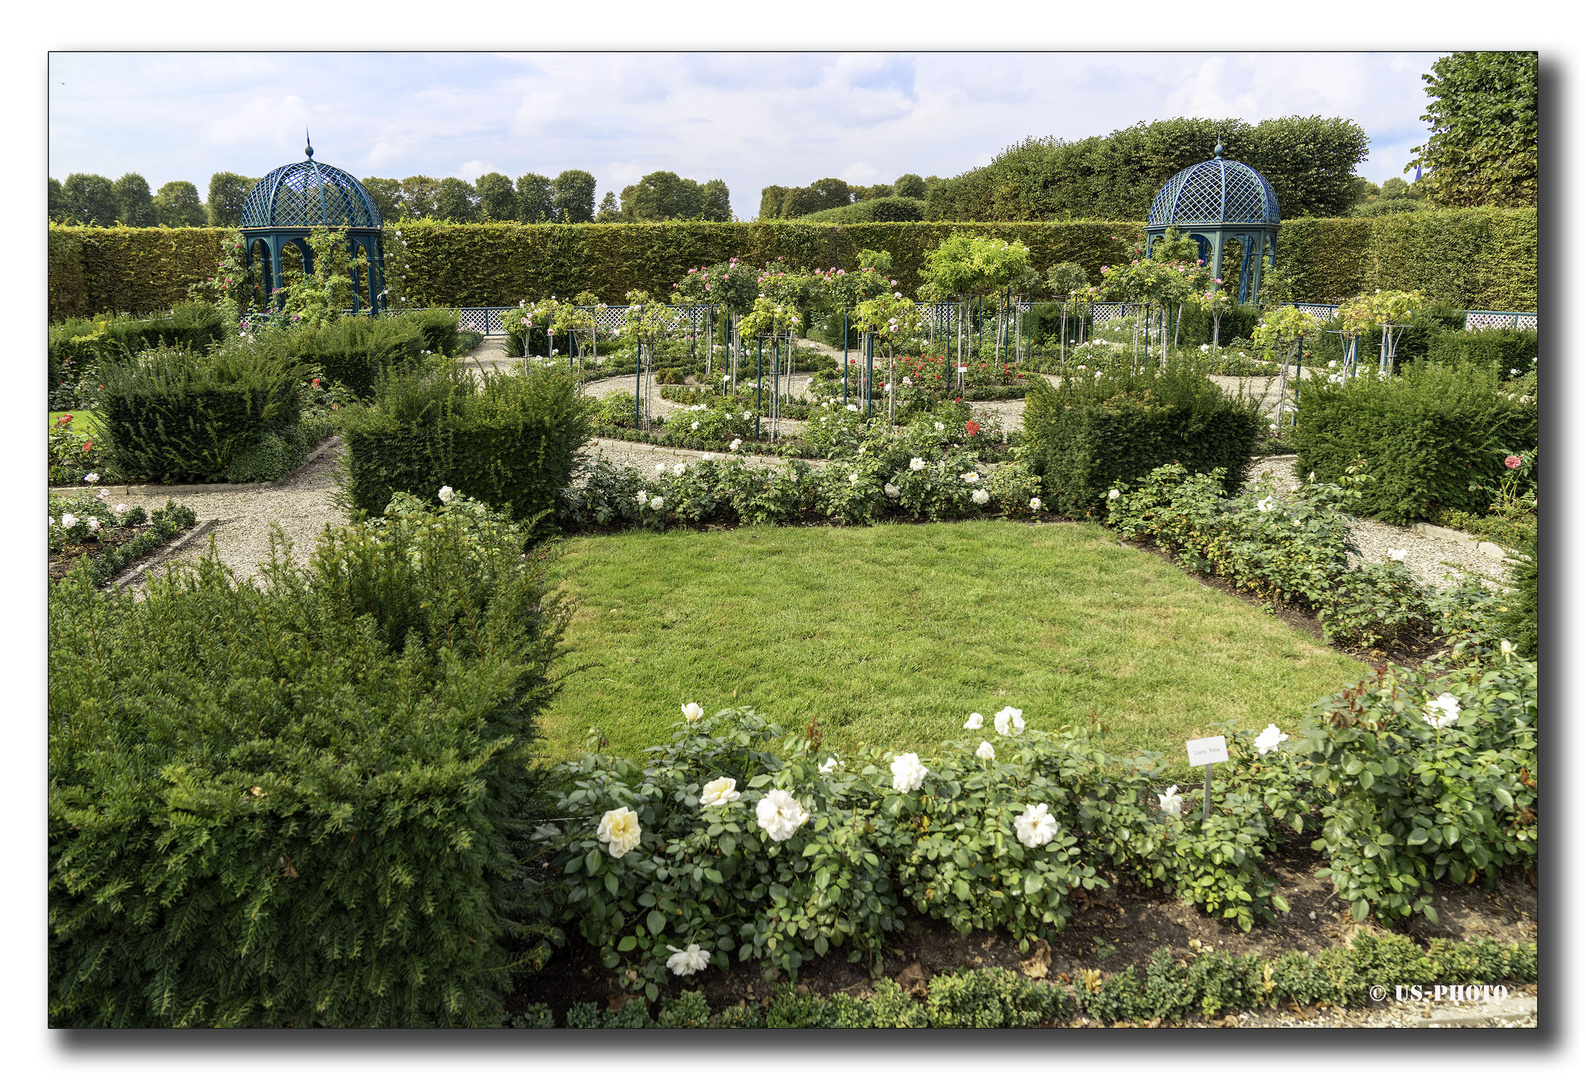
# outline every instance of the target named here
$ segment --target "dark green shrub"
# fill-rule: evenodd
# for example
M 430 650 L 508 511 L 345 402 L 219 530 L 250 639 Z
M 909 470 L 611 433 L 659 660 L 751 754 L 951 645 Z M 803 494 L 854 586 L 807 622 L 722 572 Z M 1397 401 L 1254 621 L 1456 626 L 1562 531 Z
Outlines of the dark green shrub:
M 378 512 L 395 491 L 409 492 L 431 502 L 444 485 L 501 509 L 510 506 L 513 519 L 523 521 L 555 506 L 557 495 L 570 481 L 578 450 L 588 438 L 588 400 L 578 395 L 576 381 L 567 372 L 536 369 L 524 375 L 485 373 L 481 379 L 451 363 L 443 368 L 392 368 L 376 382 L 373 406 L 341 409 L 347 452 L 346 490 L 351 507 L 367 513 Z
M 1514 590 L 1502 598 L 1502 609 L 1497 617 L 1499 631 L 1505 635 L 1519 655 L 1534 660 L 1538 658 L 1538 533 L 1530 532 L 1517 553 L 1519 557 L 1510 570 L 1509 583 Z
M 302 435 L 296 431 L 300 413 L 299 364 L 274 336 L 260 343 L 234 342 L 210 354 L 160 349 L 101 363 L 95 411 L 105 457 L 119 478 L 164 482 L 218 482 L 230 479 L 275 479 L 269 468 L 294 469 L 302 460 Z
M 1364 487 L 1358 513 L 1401 525 L 1425 518 L 1435 507 L 1478 512 L 1491 500 L 1482 487 L 1496 488 L 1505 471 L 1504 455 L 1537 448 L 1537 409 L 1535 403 L 1511 399 L 1495 373 L 1485 368 L 1413 364 L 1400 377 L 1381 380 L 1367 376 L 1337 384 L 1318 377 L 1306 383 L 1301 391 L 1298 429 L 1294 438 L 1299 475 L 1314 471 L 1319 482 L 1337 482 L 1356 459 L 1362 458 L 1375 482 Z
M 435 355 L 449 357 L 457 355 L 460 336 L 457 311 L 452 309 L 433 307 L 404 313 L 394 318 L 415 328 L 422 334 L 425 343 L 424 348 Z
M 168 312 L 141 319 L 104 314 L 91 318 L 75 318 L 50 325 L 47 340 L 48 385 L 52 408 L 77 408 L 82 404 L 87 381 L 97 386 L 98 378 L 89 379 L 104 360 L 123 360 L 143 350 L 165 348 L 203 354 L 226 336 L 221 312 L 211 304 L 190 302 L 177 304 Z
M 1178 462 L 1194 473 L 1223 469 L 1224 492 L 1232 494 L 1244 481 L 1264 418 L 1257 403 L 1229 398 L 1206 376 L 1199 360 L 1175 357 L 1166 367 L 1141 370 L 1114 369 L 1069 379 L 1054 387 L 1045 379 L 1033 379 L 1025 402 L 1024 425 L 1035 468 L 1042 474 L 1043 497 L 1051 510 L 1078 519 L 1103 514 L 1109 489 L 1118 482 L 1131 483 L 1161 465 Z
M 1434 335 L 1429 342 L 1426 356 L 1427 360 L 1452 366 L 1471 364 L 1494 369 L 1502 379 L 1512 377 L 1510 373 L 1525 374 L 1539 359 L 1537 330 L 1499 328 L 1478 331 L 1447 331 Z
M 375 380 L 381 372 L 390 367 L 419 359 L 428 346 L 424 330 L 407 316 L 388 317 L 355 317 L 338 319 L 322 327 L 299 330 L 294 340 L 294 351 L 302 363 L 325 377 L 348 387 L 360 397 L 368 397 L 373 391 Z
M 214 558 L 149 583 L 143 598 L 95 591 L 85 572 L 52 588 L 49 607 L 49 1016 L 54 1026 L 472 1026 L 498 1023 L 513 968 L 542 961 L 545 953 L 507 948 L 532 891 L 520 855 L 533 824 L 535 719 L 552 694 L 547 674 L 567 619 L 562 602 L 545 590 L 541 560 L 523 559 L 521 532 L 478 504 L 460 500 L 436 514 L 407 501 L 381 521 L 342 529 L 326 537 L 306 570 L 279 551 L 253 581 L 238 581 Z
M 1007 968 L 963 969 L 955 973 L 937 975 L 930 981 L 927 1013 L 931 1027 L 980 1028 L 1040 1027 L 1053 1016 L 1058 997 L 1066 997 L 1066 990 L 1060 985 L 1028 978 Z

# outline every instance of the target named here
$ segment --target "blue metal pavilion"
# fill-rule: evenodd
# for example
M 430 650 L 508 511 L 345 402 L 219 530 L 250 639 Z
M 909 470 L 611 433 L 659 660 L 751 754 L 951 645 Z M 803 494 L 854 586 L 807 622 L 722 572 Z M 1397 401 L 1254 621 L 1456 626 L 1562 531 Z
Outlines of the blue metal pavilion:
M 290 243 L 301 253 L 305 272 L 311 272 L 313 256 L 307 240 L 315 228 L 345 230 L 349 257 L 362 253 L 367 259 L 367 275 L 353 274 L 353 311 L 367 308 L 377 314 L 384 306 L 383 246 L 380 215 L 370 195 L 353 175 L 314 160 L 311 142 L 305 148 L 305 159 L 272 170 L 248 192 L 241 216 L 246 265 L 251 266 L 257 256 L 263 264 L 266 294 L 272 296 L 281 282 L 283 248 Z
M 1276 240 L 1281 221 L 1277 197 L 1270 183 L 1251 166 L 1223 158 L 1224 148 L 1219 138 L 1212 159 L 1179 171 L 1161 188 L 1153 200 L 1146 229 L 1147 249 L 1171 227 L 1194 238 L 1214 277 L 1221 279 L 1224 255 L 1236 244 L 1243 256 L 1237 296 L 1238 304 L 1252 303 L 1259 295 L 1264 256 L 1276 257 Z

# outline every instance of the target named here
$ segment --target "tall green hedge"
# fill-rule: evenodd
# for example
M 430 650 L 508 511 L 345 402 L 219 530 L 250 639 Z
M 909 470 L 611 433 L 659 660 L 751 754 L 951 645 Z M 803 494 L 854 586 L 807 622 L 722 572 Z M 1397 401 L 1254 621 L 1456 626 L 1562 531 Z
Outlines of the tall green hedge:
M 305 571 L 283 558 L 262 569 L 258 582 L 237 581 L 216 561 L 152 581 L 142 597 L 96 590 L 85 573 L 51 588 L 49 608 L 49 1020 L 52 1027 L 423 1027 L 495 1024 L 515 968 L 530 960 L 507 942 L 532 893 L 519 854 L 533 825 L 535 718 L 551 697 L 548 669 L 566 624 L 563 606 L 546 592 L 537 561 L 521 558 L 521 536 L 501 522 L 461 504 L 437 515 L 419 510 L 331 534 Z
M 592 291 L 608 303 L 620 303 L 631 288 L 664 296 L 685 270 L 736 256 L 754 263 L 784 262 L 795 267 L 853 267 L 860 249 L 888 250 L 901 291 L 914 295 L 926 253 L 957 230 L 1026 243 L 1039 271 L 1064 260 L 1081 264 L 1098 281 L 1100 267 L 1122 259 L 1126 250 L 1112 236 L 1133 236 L 1140 222 L 884 222 L 823 224 L 795 221 L 559 225 L 402 223 L 399 228 L 409 261 L 394 306 L 508 306 L 525 299 Z M 1278 242 L 1279 259 L 1297 273 L 1297 295 L 1315 302 L 1335 301 L 1378 288 L 1412 289 L 1464 309 L 1537 310 L 1537 218 L 1535 209 L 1447 211 L 1353 219 L 1295 219 L 1284 223 Z M 50 226 L 51 318 L 105 311 L 145 312 L 169 306 L 186 295 L 187 286 L 213 274 L 225 229 L 102 229 Z
M 469 372 L 452 365 L 441 368 L 410 367 L 389 369 L 377 379 L 373 406 L 343 409 L 343 436 L 347 449 L 346 493 L 353 508 L 375 514 L 399 491 L 433 502 L 443 485 L 499 509 L 510 506 L 513 519 L 522 521 L 554 508 L 557 495 L 570 481 L 579 449 L 588 437 L 587 405 L 570 373 L 533 368 L 524 379 L 488 372 L 478 381 Z

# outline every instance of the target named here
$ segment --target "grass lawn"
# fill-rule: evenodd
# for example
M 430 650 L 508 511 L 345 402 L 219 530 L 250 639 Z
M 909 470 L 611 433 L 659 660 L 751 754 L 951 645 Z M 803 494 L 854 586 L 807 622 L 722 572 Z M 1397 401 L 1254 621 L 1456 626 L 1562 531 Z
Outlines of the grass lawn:
M 66 410 L 62 411 L 49 411 L 49 427 L 53 429 L 61 416 L 70 415 L 74 418 L 70 426 L 70 430 L 88 435 L 92 435 L 98 431 L 98 423 L 93 413 L 86 410 Z
M 827 745 L 843 750 L 863 742 L 926 754 L 943 740 L 968 736 L 961 725 L 974 710 L 990 719 L 1005 704 L 1020 708 L 1029 727 L 1047 730 L 1095 714 L 1112 729 L 1103 744 L 1114 751 L 1155 750 L 1183 757 L 1185 739 L 1222 733 L 1221 720 L 1257 730 L 1272 722 L 1291 732 L 1309 704 L 1368 673 L 1366 668 L 1220 591 L 1201 585 L 1158 557 L 1121 546 L 1100 526 L 977 521 L 848 529 L 755 527 L 712 532 L 627 533 L 568 542 L 561 588 L 576 602 L 562 691 L 540 720 L 553 761 L 579 756 L 589 727 L 599 727 L 617 753 L 632 754 L 666 739 L 683 703 L 697 700 L 708 713 L 743 703 L 794 732 L 818 719 Z

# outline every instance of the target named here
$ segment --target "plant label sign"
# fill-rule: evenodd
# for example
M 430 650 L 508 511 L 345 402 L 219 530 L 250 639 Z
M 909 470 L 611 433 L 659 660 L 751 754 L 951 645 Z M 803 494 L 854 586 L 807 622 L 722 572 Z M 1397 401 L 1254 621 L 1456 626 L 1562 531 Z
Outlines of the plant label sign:
M 1207 738 L 1188 740 L 1186 744 L 1190 764 L 1207 766 L 1217 763 L 1223 763 L 1229 760 L 1225 736 L 1215 736 Z

